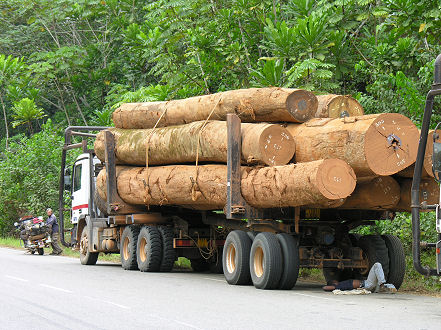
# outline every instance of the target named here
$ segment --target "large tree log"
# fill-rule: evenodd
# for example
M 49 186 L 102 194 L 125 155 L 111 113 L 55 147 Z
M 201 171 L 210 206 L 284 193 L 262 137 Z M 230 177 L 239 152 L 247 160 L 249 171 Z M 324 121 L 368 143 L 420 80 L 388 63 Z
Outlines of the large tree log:
M 162 165 L 195 162 L 197 153 L 199 162 L 227 162 L 227 125 L 225 121 L 213 121 L 207 122 L 204 128 L 204 122 L 200 121 L 185 125 L 164 127 L 156 129 L 109 129 L 115 137 L 115 152 L 118 164 L 141 165 L 146 165 L 146 154 L 147 142 L 149 146 L 148 161 L 149 165 Z M 283 165 L 287 164 L 293 157 L 295 150 L 295 143 L 290 133 L 280 125 L 274 124 L 251 124 L 243 123 L 241 127 L 242 137 L 242 162 L 246 164 Z M 98 134 L 95 144 L 95 151 L 99 159 L 104 161 L 104 130 Z
M 356 180 L 354 171 L 343 161 L 335 159 L 329 159 L 306 163 L 260 168 L 242 167 L 241 192 L 246 201 L 253 206 L 259 208 L 293 207 L 302 205 L 321 204 L 329 200 L 334 200 L 347 197 L 355 187 Z M 177 205 L 197 209 L 222 209 L 226 203 L 227 169 L 226 165 L 206 165 L 200 166 L 177 165 L 144 168 L 117 166 L 117 186 L 119 196 L 127 203 L 137 205 Z M 106 172 L 102 170 L 97 179 L 97 188 L 101 198 L 106 199 Z
M 360 179 L 357 180 L 357 184 L 355 189 L 351 196 L 346 199 L 346 202 L 339 208 L 346 209 L 378 210 L 387 210 L 396 206 L 400 199 L 400 186 L 397 181 L 391 177 L 385 176 L 387 177 L 380 177 Z
M 440 193 L 440 188 L 437 182 L 432 178 L 428 179 L 422 179 L 420 185 L 419 199 L 420 203 L 425 202 L 429 205 L 431 205 L 439 203 Z M 412 179 L 398 179 L 401 190 L 401 197 L 399 203 L 391 210 L 398 211 L 411 212 L 411 193 Z
M 315 117 L 320 118 L 341 118 L 347 116 L 359 116 L 364 115 L 364 111 L 362 106 L 357 100 L 352 97 L 348 95 L 342 95 L 328 94 L 326 95 L 317 95 L 318 103 L 317 113 L 316 111 Z
M 393 113 L 369 115 L 355 117 L 346 117 L 339 119 L 324 118 L 320 119 L 313 119 L 303 124 L 290 124 L 286 127 L 296 141 L 295 162 L 306 162 L 319 159 L 336 158 L 345 160 L 354 170 L 358 177 L 367 176 L 387 176 L 398 172 L 414 162 L 416 158 L 418 130 L 411 120 L 402 115 Z
M 317 99 L 315 95 L 308 91 L 297 89 L 271 88 L 254 88 L 250 89 L 234 90 L 214 94 L 164 102 L 130 103 L 122 104 L 113 114 L 113 121 L 116 128 L 152 128 L 158 121 L 158 127 L 185 124 L 191 122 L 210 119 L 215 120 L 226 120 L 227 113 L 236 113 L 243 122 L 304 122 L 313 117 L 317 109 Z M 163 118 L 159 121 L 162 114 Z
M 432 169 L 433 142 L 433 136 L 434 130 L 430 130 L 428 134 L 424 159 L 422 171 L 422 178 L 432 178 L 434 177 Z M 414 173 L 415 165 L 416 164 L 412 164 L 412 165 L 397 173 L 397 176 L 401 177 L 412 178 Z M 437 138 L 437 142 L 441 142 L 441 138 Z

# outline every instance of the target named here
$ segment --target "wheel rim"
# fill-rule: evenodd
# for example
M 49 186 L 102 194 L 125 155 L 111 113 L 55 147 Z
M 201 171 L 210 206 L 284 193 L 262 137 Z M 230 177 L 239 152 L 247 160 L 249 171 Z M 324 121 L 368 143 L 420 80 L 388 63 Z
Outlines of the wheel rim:
M 139 256 L 141 261 L 144 262 L 147 260 L 146 248 L 147 244 L 146 240 L 145 238 L 141 238 L 140 244 L 139 247 Z
M 254 265 L 254 271 L 257 277 L 261 278 L 264 272 L 264 254 L 263 250 L 260 246 L 256 248 L 254 255 L 253 263 Z
M 128 260 L 129 258 L 130 253 L 129 249 L 129 245 L 130 241 L 128 237 L 127 236 L 124 240 L 123 245 L 123 256 L 125 260 Z
M 231 243 L 228 247 L 227 252 L 226 265 L 227 263 L 227 269 L 229 273 L 233 273 L 235 271 L 236 267 L 236 249 L 234 245 L 232 244 Z

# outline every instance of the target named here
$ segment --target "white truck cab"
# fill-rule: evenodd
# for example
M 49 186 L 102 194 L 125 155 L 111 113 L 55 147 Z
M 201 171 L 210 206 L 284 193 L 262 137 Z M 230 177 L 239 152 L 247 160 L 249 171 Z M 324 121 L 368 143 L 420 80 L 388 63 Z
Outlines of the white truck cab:
M 93 186 L 95 184 L 96 178 L 90 174 L 90 164 L 91 158 L 90 154 L 84 153 L 78 156 L 72 167 L 71 201 L 71 224 L 77 224 L 81 216 L 89 215 L 89 202 L 93 200 L 91 197 L 91 191 L 90 182 L 91 178 L 94 178 Z M 101 163 L 97 157 L 93 157 L 93 169 L 95 165 Z

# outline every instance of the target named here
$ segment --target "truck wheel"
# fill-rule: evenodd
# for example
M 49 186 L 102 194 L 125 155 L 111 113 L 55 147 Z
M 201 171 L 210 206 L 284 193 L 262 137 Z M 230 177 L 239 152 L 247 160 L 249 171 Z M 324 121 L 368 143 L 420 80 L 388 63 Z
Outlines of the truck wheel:
M 145 272 L 155 272 L 160 270 L 161 263 L 162 257 L 162 244 L 161 235 L 159 231 L 156 227 L 152 226 L 143 226 L 139 234 L 137 242 L 137 265 L 140 271 Z
M 38 254 L 40 255 L 44 255 L 44 248 L 38 248 Z
M 282 252 L 283 266 L 282 274 L 278 285 L 278 289 L 285 290 L 291 290 L 295 285 L 298 277 L 300 261 L 299 257 L 298 238 L 292 236 L 285 233 L 277 234 L 277 236 Z
M 134 225 L 126 226 L 121 236 L 120 249 L 120 253 L 122 268 L 126 270 L 134 270 L 138 269 L 137 258 L 136 254 L 138 237 L 140 230 L 139 226 Z
M 160 266 L 159 271 L 164 272 L 169 272 L 173 269 L 175 258 L 176 260 L 176 254 L 175 250 L 173 246 L 174 233 L 173 228 L 164 226 L 159 226 L 158 229 L 160 233 L 162 242 L 162 258 Z
M 256 288 L 263 289 L 273 289 L 277 288 L 282 274 L 283 265 L 282 250 L 278 240 L 275 234 L 267 232 L 263 232 L 258 234 L 255 238 L 252 245 L 250 255 L 250 270 L 252 282 Z
M 95 265 L 98 259 L 98 252 L 89 252 L 88 226 L 84 226 L 83 230 L 82 231 L 80 242 L 80 260 L 81 264 L 86 265 Z
M 404 279 L 405 271 L 405 255 L 403 246 L 399 238 L 393 235 L 381 235 L 386 244 L 388 250 L 389 262 L 389 273 L 387 279 L 387 283 L 393 284 L 398 290 L 400 287 Z
M 259 233 L 254 231 L 249 231 L 248 230 L 247 234 L 250 238 L 252 242 L 257 235 Z
M 229 284 L 236 285 L 245 285 L 250 283 L 250 272 L 249 265 L 251 245 L 251 240 L 245 231 L 236 230 L 229 233 L 224 244 L 222 259 L 223 271 L 226 280 Z
M 385 242 L 380 235 L 367 235 L 365 236 L 361 236 L 358 241 L 358 246 L 362 249 L 366 256 L 369 262 L 368 269 L 361 273 L 366 278 L 370 270 L 374 263 L 379 262 L 382 266 L 386 278 L 388 278 L 389 270 L 389 261 L 388 250 Z

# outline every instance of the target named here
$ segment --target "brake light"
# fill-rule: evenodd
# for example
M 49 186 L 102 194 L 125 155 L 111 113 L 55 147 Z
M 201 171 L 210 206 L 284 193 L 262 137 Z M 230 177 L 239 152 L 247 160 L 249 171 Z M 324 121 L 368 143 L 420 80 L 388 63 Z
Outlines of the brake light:
M 174 248 L 183 247 L 193 247 L 194 245 L 193 241 L 188 239 L 174 239 Z

